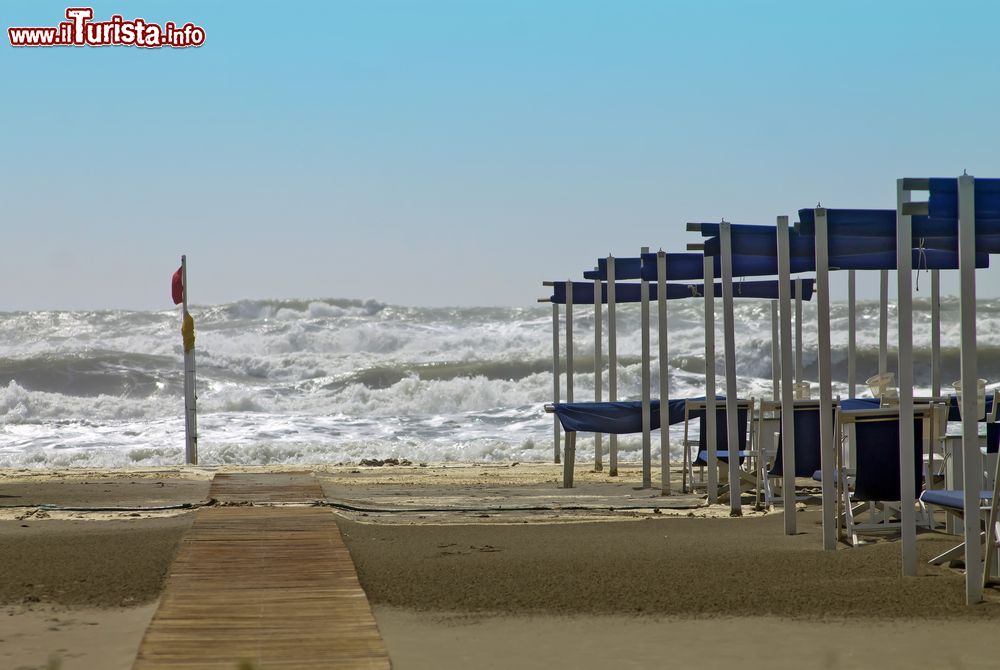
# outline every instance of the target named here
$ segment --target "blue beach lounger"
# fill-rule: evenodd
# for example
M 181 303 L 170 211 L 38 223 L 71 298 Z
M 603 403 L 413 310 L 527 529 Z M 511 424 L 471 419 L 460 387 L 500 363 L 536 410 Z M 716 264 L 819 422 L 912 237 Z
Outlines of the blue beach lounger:
M 820 400 L 800 400 L 795 402 L 794 419 L 795 440 L 794 444 L 795 478 L 812 478 L 821 467 L 820 434 Z M 776 450 L 773 455 L 763 454 L 760 459 L 759 470 L 764 499 L 767 506 L 783 502 L 784 491 L 780 497 L 773 492 L 771 479 L 782 480 L 784 472 L 783 455 L 784 441 L 779 434 Z M 769 401 L 761 410 L 776 412 L 780 417 L 780 402 Z M 836 419 L 835 405 L 831 405 L 830 410 L 833 425 Z
M 706 401 L 704 397 L 685 400 L 684 408 L 684 472 L 683 489 L 688 491 L 688 481 L 694 487 L 693 466 L 699 466 L 701 475 L 699 483 L 704 483 L 704 469 L 708 464 L 706 417 Z M 751 452 L 748 448 L 749 416 L 753 414 L 754 399 L 737 399 L 738 411 L 737 422 L 739 433 L 738 459 L 742 466 Z M 730 455 L 727 426 L 725 397 L 716 397 L 716 457 L 720 462 L 728 463 Z M 699 434 L 697 442 L 690 438 L 690 426 L 693 419 L 699 420 Z M 741 469 L 741 479 L 747 481 L 750 473 Z M 692 446 L 697 446 L 696 454 L 692 458 L 691 451 Z
M 959 519 L 964 519 L 964 490 L 925 490 L 921 494 L 919 499 L 921 506 L 931 505 L 941 508 L 947 513 Z M 955 560 L 964 560 L 965 552 L 965 542 L 962 543 L 931 559 L 929 563 L 935 565 L 939 565 Z M 980 514 L 984 523 L 989 512 L 993 494 L 991 490 L 982 490 L 979 495 L 980 505 Z M 1000 542 L 1000 533 L 994 530 L 994 543 Z M 986 534 L 984 530 L 979 537 L 985 539 Z
M 844 530 L 853 546 L 860 544 L 859 535 L 898 531 L 897 514 L 901 497 L 900 490 L 899 416 L 897 408 L 884 408 L 868 410 L 847 410 L 837 409 L 836 444 L 843 445 L 847 426 L 853 423 L 855 435 L 855 458 L 852 477 L 844 465 L 843 449 L 838 449 L 838 485 L 840 490 L 839 505 L 843 507 Z M 912 469 L 916 491 L 921 489 L 924 436 L 924 420 L 930 420 L 931 407 L 915 408 L 914 427 L 914 448 L 911 462 L 907 467 Z M 869 522 L 861 522 L 857 515 L 867 510 L 871 512 Z

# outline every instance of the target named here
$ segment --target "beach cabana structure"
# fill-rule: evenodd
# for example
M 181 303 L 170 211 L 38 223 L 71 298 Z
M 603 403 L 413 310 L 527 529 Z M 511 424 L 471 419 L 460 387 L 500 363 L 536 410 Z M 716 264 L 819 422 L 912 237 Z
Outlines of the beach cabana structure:
M 836 413 L 837 477 L 843 512 L 844 527 L 848 541 L 855 546 L 860 543 L 859 533 L 896 532 L 900 526 L 891 522 L 901 505 L 901 482 L 904 477 L 915 487 L 919 487 L 923 468 L 923 452 L 925 432 L 932 437 L 935 433 L 933 405 L 923 405 L 914 413 L 911 427 L 914 441 L 905 461 L 899 450 L 890 447 L 898 443 L 902 420 L 896 407 L 850 409 L 841 406 Z M 845 465 L 842 448 L 848 425 L 854 425 L 855 443 L 855 458 L 851 472 L 852 485 L 848 485 L 848 471 Z M 873 521 L 864 524 L 857 516 L 866 509 L 870 510 Z M 881 518 L 876 517 L 880 510 Z
M 735 225 L 724 221 L 718 224 L 700 223 L 688 224 L 689 229 L 700 230 L 703 236 L 719 238 L 705 242 L 705 255 L 718 254 L 724 288 L 728 282 L 731 288 L 733 275 L 778 275 L 779 301 L 782 322 L 781 333 L 786 334 L 785 324 L 790 323 L 790 273 L 808 272 L 816 269 L 811 255 L 800 254 L 785 259 L 784 265 L 777 256 L 778 236 L 776 227 L 757 225 Z M 726 334 L 727 388 L 735 388 L 735 339 L 731 299 L 728 304 L 724 296 L 724 327 Z M 779 346 L 783 356 L 781 389 L 783 401 L 788 393 L 788 408 L 793 401 L 790 357 L 790 326 L 787 330 L 788 340 L 783 339 Z M 784 486 L 785 490 L 794 490 L 794 449 L 784 451 L 786 477 Z M 785 516 L 786 530 L 790 534 L 795 532 L 794 510 L 786 506 Z M 789 422 L 782 425 L 783 434 L 794 443 L 792 412 L 788 411 Z M 734 422 L 730 417 L 727 428 L 731 434 L 735 432 Z M 740 254 L 734 257 L 733 246 L 738 246 Z M 779 225 L 784 222 L 787 230 L 787 218 L 780 218 Z M 734 465 L 731 460 L 730 467 L 732 478 Z M 740 514 L 739 510 L 733 509 L 733 514 Z
M 838 234 L 819 237 L 817 219 L 826 216 L 827 209 L 818 208 L 799 211 L 801 222 L 793 232 L 789 227 L 787 217 L 778 217 L 777 227 L 724 224 L 693 224 L 702 230 L 702 234 L 719 236 L 718 248 L 726 264 L 726 252 L 722 242 L 723 231 L 728 228 L 730 254 L 733 247 L 739 248 L 741 257 L 757 256 L 760 264 L 774 268 L 781 288 L 789 281 L 791 273 L 816 271 L 820 406 L 833 405 L 829 311 L 829 269 L 850 270 L 895 269 L 896 243 L 894 232 L 880 228 L 865 228 L 862 235 Z M 827 550 L 836 547 L 836 489 L 834 477 L 833 420 L 823 411 L 820 416 L 821 477 L 823 486 L 823 544 Z M 945 249 L 915 249 L 907 257 L 916 257 L 918 266 L 928 269 L 953 267 L 957 261 L 955 254 Z M 781 342 L 779 346 L 784 358 L 791 345 L 791 309 L 789 297 L 779 296 L 781 319 Z M 791 407 L 794 401 L 790 360 L 783 360 L 781 388 L 783 406 Z M 794 450 L 783 451 L 784 489 L 794 486 Z M 893 210 L 834 210 L 838 219 L 850 219 L 857 211 L 872 212 L 883 219 L 895 217 Z M 782 423 L 782 435 L 794 443 L 793 412 L 781 413 L 790 420 Z M 785 527 L 787 533 L 795 533 L 794 514 L 786 506 Z M 712 253 L 714 245 L 706 243 L 706 253 Z M 984 265 L 987 261 L 985 256 L 978 259 Z
M 684 491 L 688 490 L 688 481 L 694 489 L 693 467 L 698 465 L 702 472 L 709 463 L 709 451 L 707 441 L 707 411 L 709 403 L 708 399 L 697 398 L 685 400 L 684 437 Z M 755 447 L 752 416 L 754 415 L 755 402 L 753 398 L 746 400 L 741 398 L 737 400 L 739 443 L 734 451 L 728 443 L 728 435 L 725 430 L 717 436 L 715 454 L 717 460 L 727 464 L 730 458 L 737 458 L 742 466 L 750 461 L 752 454 L 748 447 Z M 699 423 L 699 436 L 697 441 L 689 439 L 690 425 L 695 418 Z M 715 424 L 726 423 L 725 407 L 715 407 Z M 750 471 L 741 468 L 738 488 L 749 479 Z M 719 493 L 731 491 L 731 481 Z M 690 446 L 696 446 L 695 456 L 691 457 Z M 724 400 L 724 396 L 715 400 Z M 756 485 L 756 481 L 749 484 Z
M 794 399 L 783 405 L 793 407 L 792 426 L 792 439 L 785 439 L 785 430 L 780 430 L 773 459 L 762 458 L 758 464 L 757 473 L 764 505 L 786 504 L 786 496 L 792 496 L 788 500 L 795 499 L 795 489 L 786 489 L 790 480 L 793 487 L 795 478 L 812 478 L 821 468 L 821 455 L 819 447 L 820 431 L 820 401 L 816 399 Z M 764 401 L 761 406 L 761 412 L 776 412 L 781 420 L 785 419 L 781 412 L 783 403 L 780 399 L 776 401 Z M 786 449 L 795 449 L 790 459 L 794 464 L 793 478 L 785 480 L 785 462 L 784 453 Z M 781 495 L 775 494 L 771 484 L 772 479 L 781 481 Z M 827 411 L 834 415 L 836 409 L 836 402 L 829 406 Z
M 633 280 L 641 278 L 641 262 L 638 257 L 618 259 L 610 255 L 598 260 L 598 266 L 592 271 L 585 271 L 584 277 L 595 281 L 595 291 L 599 282 L 607 280 L 608 342 L 608 385 L 609 401 L 614 402 L 618 399 L 617 319 L 617 299 L 616 294 L 617 280 Z M 612 432 L 609 436 L 609 474 L 615 477 L 618 473 L 618 435 Z M 644 246 L 643 251 L 649 250 Z
M 667 300 L 688 297 L 704 297 L 706 301 L 706 358 L 714 367 L 714 310 L 708 308 L 720 288 L 709 291 L 692 284 L 679 285 L 671 282 L 704 280 L 703 285 L 712 285 L 714 277 L 718 277 L 717 264 L 706 274 L 706 262 L 702 254 L 686 253 L 648 253 L 645 248 L 638 259 L 599 259 L 597 271 L 583 273 L 586 279 L 606 280 L 612 275 L 617 278 L 633 278 L 637 269 L 640 289 L 642 344 L 642 436 L 643 487 L 652 487 L 651 460 L 651 406 L 650 299 L 657 301 L 660 399 L 659 410 L 659 425 L 663 426 L 669 420 L 668 347 Z M 670 493 L 669 470 L 669 430 L 665 433 L 661 430 L 660 440 L 661 462 L 661 490 L 665 495 Z M 769 287 L 746 284 L 741 297 L 766 297 Z M 714 368 L 708 376 L 709 387 L 705 392 L 709 405 L 715 405 Z M 710 413 L 708 442 L 710 454 L 715 450 L 714 411 Z M 710 486 L 709 503 L 715 503 L 714 489 Z M 613 313 L 613 305 L 609 303 L 609 315 Z M 614 352 L 614 346 L 609 343 L 609 353 Z M 678 293 L 678 286 L 685 287 Z
M 605 301 L 594 300 L 595 314 L 595 402 L 600 402 L 602 387 L 601 376 L 602 362 L 600 337 L 601 305 L 608 304 L 608 370 L 609 402 L 617 401 L 617 386 L 618 378 L 616 289 L 618 285 L 614 280 L 603 289 L 599 289 L 599 283 L 610 276 L 617 280 L 640 279 L 640 261 L 639 257 L 617 259 L 610 255 L 607 259 L 600 259 L 600 267 L 584 273 L 584 278 L 594 281 L 593 287 L 585 289 L 580 282 L 569 280 L 560 282 L 544 281 L 543 286 L 549 287 L 558 286 L 558 302 L 551 295 L 538 301 L 552 303 L 553 375 L 553 403 L 560 403 L 560 327 L 559 306 L 564 304 L 565 314 L 567 361 L 566 402 L 574 403 L 573 374 L 573 320 L 574 304 L 588 304 L 580 290 L 594 296 L 601 295 Z M 617 477 L 617 434 L 612 433 L 609 437 L 609 474 Z M 561 434 L 559 416 L 553 415 L 553 428 L 554 462 L 558 464 L 561 458 L 560 438 Z M 595 469 L 601 469 L 601 452 L 599 440 L 595 438 Z M 578 286 L 575 297 L 573 286 Z
M 960 399 L 964 471 L 963 476 L 963 520 L 966 572 L 966 602 L 972 604 L 981 601 L 984 582 L 980 528 L 981 474 L 973 464 L 979 461 L 976 320 L 976 295 L 975 272 L 978 253 L 997 253 L 1000 242 L 1000 179 L 977 179 L 967 174 L 956 178 L 937 178 L 899 179 L 896 185 L 897 204 L 896 231 L 898 249 L 913 247 L 913 239 L 938 238 L 941 246 L 957 249 L 960 286 L 961 337 L 960 342 Z M 901 455 L 912 437 L 904 432 L 908 418 L 913 412 L 912 378 L 913 374 L 911 318 L 912 299 L 911 282 L 912 266 L 901 261 L 898 271 L 900 326 L 899 332 L 900 409 L 901 427 L 899 445 Z M 903 574 L 916 574 L 915 522 L 904 516 Z M 996 528 L 996 505 L 992 504 L 988 528 Z M 927 202 L 913 202 L 913 192 L 927 192 Z M 903 491 L 904 515 L 911 501 L 910 491 Z
M 774 299 L 777 295 L 778 285 L 766 282 L 754 283 L 762 289 L 759 293 L 751 290 L 751 283 L 743 281 L 736 285 L 739 290 L 734 292 L 733 276 L 750 277 L 770 276 L 776 273 L 775 264 L 768 259 L 745 255 L 730 255 L 727 267 L 724 254 L 713 253 L 712 239 L 705 242 L 703 254 L 642 254 L 642 280 L 649 281 L 683 280 L 697 277 L 699 263 L 704 285 L 712 284 L 714 278 L 721 278 L 720 292 L 723 299 L 724 325 L 723 329 L 726 357 L 726 445 L 739 445 L 739 414 L 735 368 L 735 329 L 733 299 L 738 298 L 755 298 Z M 709 473 L 708 502 L 713 504 L 717 499 L 717 478 L 715 387 L 714 304 L 706 292 L 705 299 L 706 373 L 705 416 L 707 453 L 706 458 Z M 701 230 L 703 235 L 709 234 L 731 224 L 706 224 L 688 223 L 689 230 Z M 739 459 L 727 459 L 729 463 L 729 482 L 740 482 Z M 740 495 L 730 495 L 731 515 L 741 515 Z M 665 304 L 660 304 L 661 319 L 665 322 Z M 805 291 L 800 288 L 796 291 L 800 295 Z
M 566 461 L 575 458 L 575 432 L 600 432 L 614 435 L 639 432 L 643 434 L 643 487 L 651 487 L 651 431 L 684 420 L 684 400 L 672 401 L 668 394 L 668 366 L 666 300 L 704 296 L 704 284 L 667 283 L 666 279 L 693 278 L 705 271 L 702 254 L 669 254 L 661 252 L 650 256 L 655 268 L 656 284 L 641 279 L 639 283 L 615 282 L 552 282 L 553 294 L 547 299 L 556 305 L 566 304 L 568 314 L 572 317 L 571 302 L 577 298 L 583 303 L 609 304 L 609 314 L 614 313 L 612 299 L 621 303 L 640 302 L 644 307 L 642 311 L 647 314 L 649 302 L 654 299 L 659 306 L 660 400 L 652 400 L 648 382 L 643 384 L 643 399 L 638 402 L 622 402 L 615 399 L 608 402 L 554 403 L 545 407 L 554 412 L 567 436 L 564 462 L 564 486 L 572 486 L 572 463 Z M 632 274 L 639 259 L 609 259 L 601 259 L 597 271 L 585 273 L 585 278 L 607 276 L 614 274 Z M 739 283 L 740 298 L 770 298 L 777 294 L 775 281 L 750 281 Z M 670 495 L 669 466 L 669 436 L 661 431 L 661 493 Z M 644 380 L 648 380 L 651 363 L 648 332 L 649 317 L 642 320 L 645 332 L 642 360 Z M 572 340 L 572 324 L 567 322 L 567 348 Z M 722 289 L 720 284 L 713 284 L 712 296 L 720 294 Z M 614 347 L 609 345 L 609 353 L 614 353 Z M 655 271 L 646 270 L 647 276 Z
M 829 274 L 831 270 L 863 269 L 868 270 L 896 269 L 898 256 L 902 265 L 932 270 L 957 267 L 958 255 L 946 248 L 914 247 L 909 241 L 900 242 L 893 233 L 891 224 L 896 216 L 895 210 L 868 210 L 828 209 L 820 207 L 800 210 L 799 236 L 813 241 L 817 283 L 819 295 L 817 308 L 820 402 L 832 402 L 832 374 L 829 311 Z M 823 503 L 823 547 L 829 551 L 836 548 L 834 437 L 831 425 L 821 425 L 821 435 Z M 914 489 L 908 479 L 901 483 L 904 548 L 911 538 L 915 543 Z M 900 439 L 908 444 L 907 453 L 912 452 L 913 434 L 908 421 L 901 422 Z M 909 321 L 911 306 L 900 301 L 900 331 L 913 327 Z M 912 399 L 912 376 L 904 377 L 900 374 L 900 389 L 905 385 Z M 988 263 L 988 257 L 982 254 L 976 261 L 984 268 Z M 908 540 L 907 527 L 913 531 Z

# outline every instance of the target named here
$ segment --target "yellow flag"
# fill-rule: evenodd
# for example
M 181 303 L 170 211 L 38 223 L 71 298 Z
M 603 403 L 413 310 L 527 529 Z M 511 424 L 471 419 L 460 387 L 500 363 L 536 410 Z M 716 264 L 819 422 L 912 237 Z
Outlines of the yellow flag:
M 184 351 L 189 352 L 194 349 L 195 339 L 193 318 L 191 317 L 190 313 L 185 311 L 182 328 L 181 329 Z

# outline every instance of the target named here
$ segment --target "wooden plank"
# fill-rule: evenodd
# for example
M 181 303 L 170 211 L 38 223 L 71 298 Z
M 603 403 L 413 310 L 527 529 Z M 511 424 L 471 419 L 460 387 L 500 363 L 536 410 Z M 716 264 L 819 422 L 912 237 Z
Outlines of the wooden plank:
M 308 503 L 325 498 L 320 484 L 310 472 L 290 473 L 217 473 L 212 481 L 210 493 L 211 497 L 222 503 Z
M 145 634 L 134 666 L 134 670 L 171 669 L 304 668 L 390 668 L 389 660 L 352 561 L 330 510 L 317 507 L 231 506 L 200 509 L 178 552 L 158 609 Z M 251 482 L 258 493 L 281 499 L 279 480 Z M 223 483 L 236 495 L 233 479 Z M 285 497 L 297 495 L 295 486 Z

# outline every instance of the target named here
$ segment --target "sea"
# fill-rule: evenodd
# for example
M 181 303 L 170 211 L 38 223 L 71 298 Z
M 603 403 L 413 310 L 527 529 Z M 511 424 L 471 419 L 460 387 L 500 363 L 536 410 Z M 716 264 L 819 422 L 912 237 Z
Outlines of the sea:
M 357 464 L 363 459 L 396 459 L 419 463 L 475 463 L 553 461 L 553 417 L 543 409 L 553 398 L 552 307 L 541 303 L 519 307 L 407 307 L 370 300 L 308 299 L 300 300 L 254 300 L 190 307 L 195 325 L 200 464 Z M 75 468 L 178 465 L 184 462 L 183 358 L 179 310 L 155 311 L 41 311 L 0 313 L 0 468 Z M 736 310 L 736 366 L 740 396 L 770 397 L 772 390 L 771 302 L 739 301 Z M 669 393 L 674 398 L 704 395 L 704 320 L 701 301 L 675 301 L 669 306 Z M 637 305 L 621 305 L 618 310 L 619 399 L 640 398 L 640 319 Z M 577 305 L 574 320 L 574 400 L 594 399 L 594 309 Z M 981 300 L 978 305 L 979 371 L 992 389 L 1000 380 L 1000 300 Z M 859 395 L 866 395 L 863 380 L 878 371 L 878 303 L 857 303 Z M 917 299 L 914 312 L 915 376 L 920 393 L 930 389 L 930 312 L 928 300 Z M 958 377 L 959 300 L 945 299 L 942 305 L 943 380 L 947 386 Z M 847 396 L 847 303 L 834 303 L 830 311 L 836 393 Z M 816 380 L 816 307 L 806 304 L 803 319 L 803 376 Z M 620 436 L 619 460 L 638 463 L 641 451 L 639 436 Z M 594 458 L 594 437 L 581 434 L 576 459 L 584 463 Z M 722 311 L 717 313 L 719 392 L 723 392 Z M 895 368 L 895 308 L 889 307 L 890 370 Z M 671 452 L 680 455 L 680 425 L 671 430 Z M 653 389 L 659 385 L 654 333 Z M 603 360 L 603 397 L 607 399 L 607 360 Z M 567 398 L 563 373 L 561 398 Z

